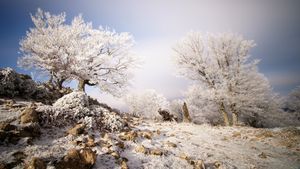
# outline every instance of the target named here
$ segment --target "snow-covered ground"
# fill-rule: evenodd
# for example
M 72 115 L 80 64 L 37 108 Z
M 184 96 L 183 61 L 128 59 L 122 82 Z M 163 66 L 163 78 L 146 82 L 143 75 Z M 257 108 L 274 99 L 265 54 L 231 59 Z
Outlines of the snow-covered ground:
M 93 135 L 95 144 L 92 148 L 97 154 L 97 159 L 93 168 L 105 169 L 116 168 L 121 168 L 122 164 L 120 161 L 126 161 L 127 166 L 131 169 L 147 168 L 151 169 L 168 168 L 180 168 L 191 169 L 195 167 L 194 163 L 198 160 L 202 160 L 207 168 L 227 168 L 256 169 L 262 168 L 277 169 L 299 169 L 300 165 L 300 128 L 288 128 L 258 129 L 247 127 L 227 127 L 203 125 L 198 125 L 190 123 L 158 122 L 129 117 L 131 131 L 116 133 L 103 133 L 98 130 L 90 130 L 86 133 L 82 135 L 76 136 L 66 135 L 67 130 L 74 126 L 68 126 L 57 128 L 41 128 L 42 133 L 40 137 L 33 139 L 32 143 L 28 144 L 26 138 L 22 139 L 16 144 L 0 143 L 0 161 L 8 162 L 13 161 L 16 155 L 24 155 L 24 163 L 35 156 L 46 160 L 49 169 L 53 165 L 53 161 L 61 158 L 66 154 L 69 149 L 74 148 L 79 149 L 86 146 L 77 143 L 84 143 L 88 136 Z M 13 117 L 17 118 L 20 112 L 6 109 L 3 104 L 0 110 L 0 121 L 4 121 Z M 123 136 L 129 133 L 133 134 L 127 139 Z M 21 163 L 14 168 L 23 168 L 23 164 Z M 111 153 L 116 151 L 118 155 Z M 121 142 L 124 146 L 119 146 Z

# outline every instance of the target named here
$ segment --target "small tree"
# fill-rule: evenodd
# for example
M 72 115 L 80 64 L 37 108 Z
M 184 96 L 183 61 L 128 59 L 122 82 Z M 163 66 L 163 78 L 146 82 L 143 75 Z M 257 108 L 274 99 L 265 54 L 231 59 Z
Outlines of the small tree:
M 174 59 L 179 69 L 179 74 L 195 81 L 197 84 L 202 86 L 205 99 L 212 101 L 212 103 L 218 107 L 218 111 L 222 114 L 225 125 L 230 125 L 229 113 L 232 113 L 232 124 L 235 125 L 238 123 L 238 117 L 241 113 L 248 112 L 246 113 L 260 111 L 265 112 L 266 109 L 270 107 L 273 96 L 271 88 L 267 79 L 262 74 L 258 73 L 257 68 L 258 61 L 249 61 L 249 51 L 254 45 L 253 41 L 245 40 L 239 35 L 227 33 L 223 34 L 210 34 L 204 35 L 198 32 L 191 32 L 181 41 L 177 45 L 174 49 L 176 53 Z
M 158 111 L 161 107 L 161 109 L 165 109 L 169 107 L 169 103 L 166 98 L 162 95 L 158 94 L 155 90 L 146 90 L 140 93 L 132 93 L 127 95 L 124 99 L 127 104 L 129 107 L 129 111 L 134 114 L 148 118 L 152 119 L 160 117 L 159 116 Z

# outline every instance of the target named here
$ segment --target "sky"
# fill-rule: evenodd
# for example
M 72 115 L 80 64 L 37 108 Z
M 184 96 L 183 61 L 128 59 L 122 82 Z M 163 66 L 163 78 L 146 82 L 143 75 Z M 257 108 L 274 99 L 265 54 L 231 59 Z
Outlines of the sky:
M 285 96 L 294 88 L 300 84 L 300 1 L 295 0 L 175 0 L 91 0 L 37 0 L 0 0 L 0 67 L 11 67 L 22 73 L 31 73 L 17 67 L 17 60 L 19 56 L 19 41 L 25 37 L 26 31 L 33 26 L 30 17 L 30 13 L 34 14 L 38 8 L 57 14 L 66 11 L 68 23 L 75 15 L 82 14 L 85 20 L 93 23 L 94 28 L 100 26 L 113 28 L 118 32 L 130 32 L 135 40 L 134 52 L 143 59 L 143 64 L 135 73 L 135 77 L 132 82 L 131 91 L 138 91 L 146 89 L 154 89 L 169 99 L 180 98 L 191 82 L 184 78 L 175 76 L 176 68 L 170 59 L 173 54 L 172 48 L 188 31 L 196 31 L 217 33 L 222 32 L 230 32 L 242 34 L 244 38 L 254 40 L 257 45 L 249 52 L 254 59 L 260 59 L 259 69 L 269 80 L 275 92 Z M 113 106 L 121 108 L 125 106 L 122 100 L 103 94 L 98 88 L 88 88 L 87 93 Z M 73 81 L 70 86 L 76 86 Z

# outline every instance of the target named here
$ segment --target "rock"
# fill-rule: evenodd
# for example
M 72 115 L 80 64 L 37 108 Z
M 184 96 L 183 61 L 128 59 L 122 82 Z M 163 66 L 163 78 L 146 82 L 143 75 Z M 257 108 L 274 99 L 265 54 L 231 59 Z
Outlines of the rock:
M 20 119 L 21 120 L 21 124 L 30 123 L 38 122 L 39 121 L 39 117 L 38 114 L 33 107 L 29 107 L 27 108 L 23 111 L 22 111 Z
M 217 160 L 214 164 L 215 169 L 223 169 L 224 168 L 222 163 L 218 161 Z
M 122 160 L 121 163 L 121 169 L 129 169 L 129 168 L 126 161 L 124 160 Z
M 177 121 L 177 117 L 176 117 L 167 110 L 164 110 L 160 108 L 158 111 L 159 113 L 162 117 L 163 121 Z
M 84 165 L 84 166 L 88 166 L 90 168 L 95 164 L 97 156 L 95 152 L 91 151 L 93 150 L 89 148 L 84 148 L 86 149 L 82 149 L 80 152 L 80 158 L 82 161 Z
M 175 143 L 168 141 L 164 144 L 167 145 L 169 147 L 171 147 L 176 148 L 177 146 Z
M 15 100 L 11 99 L 10 100 L 6 100 L 5 105 L 6 108 L 12 108 L 15 103 L 16 103 Z
M 9 124 L 11 123 L 5 122 L 0 122 L 0 130 L 6 131 L 15 130 L 17 127 L 13 125 Z
M 90 136 L 88 136 L 86 146 L 89 147 L 95 147 L 96 146 L 95 142 L 94 137 Z
M 39 137 L 41 133 L 40 130 L 40 126 L 38 124 L 34 123 L 23 127 L 18 130 L 18 134 L 16 134 L 20 137 Z
M 0 161 L 0 169 L 9 169 L 9 168 L 6 163 L 5 163 L 2 161 Z
M 153 135 L 154 134 L 150 131 L 141 131 L 139 134 L 140 136 L 148 139 L 152 139 Z
M 196 160 L 194 165 L 194 169 L 205 169 L 205 165 L 203 161 L 204 160 Z
M 111 152 L 113 153 L 109 153 L 116 159 L 119 159 L 120 157 L 119 153 L 115 151 Z
M 79 124 L 76 125 L 76 126 L 68 130 L 67 133 L 73 135 L 73 136 L 77 136 L 84 133 L 85 131 L 85 125 Z
M 120 133 L 119 137 L 121 140 L 128 141 L 134 141 L 137 137 L 138 136 L 137 132 L 132 130 L 133 131 L 125 132 Z
M 148 153 L 148 149 L 147 149 L 142 145 L 138 145 L 135 149 L 136 152 L 146 154 Z
M 125 146 L 124 142 L 120 141 L 119 140 L 116 144 L 119 148 L 124 149 L 125 147 Z
M 263 152 L 259 154 L 258 157 L 265 159 L 267 158 L 267 155 Z
M 151 149 L 150 152 L 151 155 L 155 155 L 160 156 L 164 154 L 162 150 L 158 149 Z
M 85 148 L 80 150 L 73 149 L 69 150 L 66 156 L 60 161 L 56 164 L 56 168 L 59 169 L 64 169 L 68 168 L 73 169 L 89 169 L 95 164 L 96 160 L 96 153 L 94 152 L 89 148 Z
M 184 154 L 186 153 L 182 153 L 178 156 L 182 159 L 187 160 L 189 158 L 188 155 Z
M 46 164 L 42 159 L 35 157 L 33 157 L 30 162 L 25 165 L 25 169 L 45 169 L 47 168 Z

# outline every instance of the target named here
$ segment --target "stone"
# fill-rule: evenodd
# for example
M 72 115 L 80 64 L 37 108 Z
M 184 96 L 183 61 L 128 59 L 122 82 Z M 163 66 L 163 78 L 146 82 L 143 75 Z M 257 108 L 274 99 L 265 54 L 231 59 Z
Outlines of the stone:
M 171 147 L 176 148 L 177 146 L 175 143 L 168 141 L 164 144 L 167 145 L 169 147 Z
M 119 140 L 116 144 L 119 148 L 124 149 L 125 147 L 125 146 L 124 142 L 120 141 Z
M 148 149 L 147 149 L 142 145 L 138 145 L 135 149 L 136 152 L 146 154 L 148 153 Z
M 121 163 L 121 169 L 129 169 L 129 168 L 126 161 L 124 160 L 122 160 Z
M 158 111 L 158 113 L 162 116 L 162 120 L 165 121 L 177 121 L 177 118 L 167 110 L 164 110 L 160 108 Z
M 86 146 L 89 147 L 95 147 L 96 146 L 95 142 L 94 137 L 90 136 L 88 136 Z
M 84 133 L 85 131 L 85 125 L 79 124 L 76 125 L 76 126 L 68 130 L 67 133 L 74 136 L 77 136 Z
M 119 136 L 120 139 L 126 141 L 134 141 L 137 137 L 138 135 L 136 131 L 130 131 L 128 132 L 122 132 Z
M 20 137 L 39 137 L 41 133 L 40 130 L 40 126 L 38 124 L 34 123 L 23 127 L 18 130 L 18 134 L 16 134 Z
M 26 109 L 22 111 L 20 118 L 21 124 L 32 123 L 37 122 L 39 121 L 39 117 L 37 112 L 36 112 L 34 108 L 30 107 L 26 108 Z
M 59 169 L 64 169 L 68 168 L 73 169 L 90 169 L 95 164 L 97 155 L 95 154 L 97 153 L 93 152 L 90 148 L 84 148 L 80 150 L 72 149 L 70 149 L 67 154 L 67 155 L 63 157 L 63 159 L 56 164 L 56 168 Z
M 119 159 L 120 157 L 119 153 L 115 151 L 114 151 L 110 153 L 115 159 Z
M 189 156 L 184 153 L 183 153 L 179 155 L 180 158 L 186 160 L 191 159 L 188 157 Z
M 259 154 L 258 157 L 265 159 L 267 158 L 267 155 L 263 152 Z
M 196 160 L 194 165 L 194 169 L 205 169 L 205 165 L 203 161 L 204 160 Z
M 148 139 L 152 139 L 153 135 L 154 134 L 150 131 L 141 131 L 139 134 L 140 136 L 145 138 Z
M 223 169 L 224 168 L 222 163 L 220 161 L 216 161 L 215 163 L 214 161 L 214 165 L 215 169 Z
M 0 130 L 6 131 L 15 130 L 17 127 L 13 125 L 9 124 L 11 123 L 5 122 L 0 122 Z
M 6 163 L 5 163 L 2 161 L 0 161 L 0 169 L 9 169 L 9 168 Z
M 35 157 L 34 157 L 25 165 L 25 169 L 46 169 L 47 167 L 46 168 L 46 164 L 42 159 Z
M 152 155 L 162 156 L 164 154 L 162 150 L 158 149 L 151 149 L 150 152 L 151 156 Z

